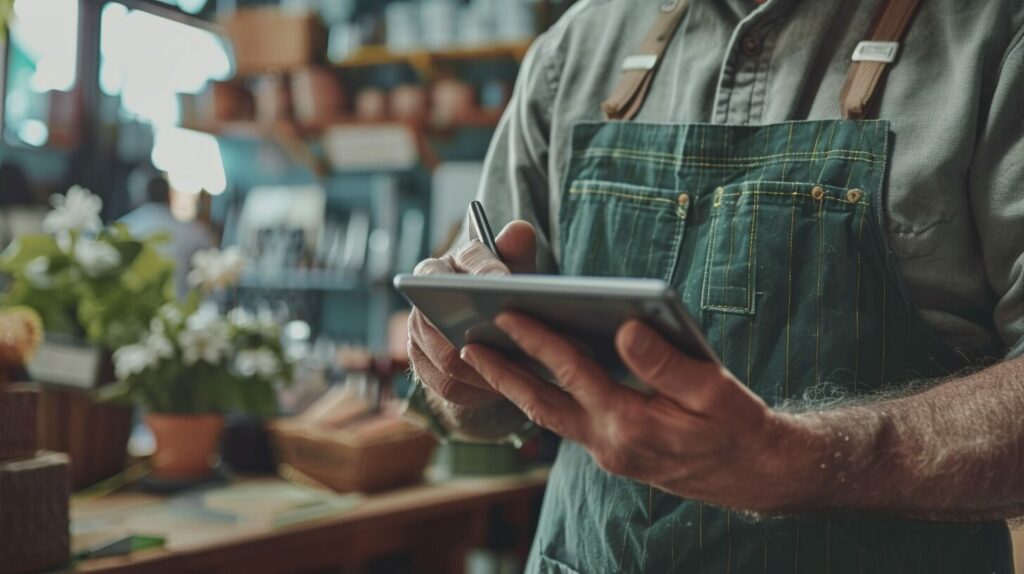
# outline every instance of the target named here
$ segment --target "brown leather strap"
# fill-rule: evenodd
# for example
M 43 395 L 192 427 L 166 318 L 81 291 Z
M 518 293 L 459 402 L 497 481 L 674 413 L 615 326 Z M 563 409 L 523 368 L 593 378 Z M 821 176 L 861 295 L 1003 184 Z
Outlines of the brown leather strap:
M 882 81 L 885 72 L 895 54 L 896 45 L 891 47 L 893 51 L 887 61 L 854 61 L 849 68 L 845 84 L 841 93 L 840 102 L 843 119 L 859 119 L 865 116 L 875 94 Z M 909 28 L 909 24 L 919 4 L 919 0 L 884 0 L 882 10 L 877 14 L 868 38 L 872 42 L 900 42 Z
M 622 76 L 611 96 L 603 102 L 602 109 L 607 119 L 631 120 L 638 114 L 647 96 L 660 62 L 686 11 L 688 4 L 688 0 L 664 0 L 660 7 L 661 12 L 636 53 L 624 62 Z

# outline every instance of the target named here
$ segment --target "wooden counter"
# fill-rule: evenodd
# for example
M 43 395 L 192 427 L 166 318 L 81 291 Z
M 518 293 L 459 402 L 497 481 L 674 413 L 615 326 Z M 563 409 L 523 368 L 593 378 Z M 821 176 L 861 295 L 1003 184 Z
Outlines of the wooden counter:
M 337 515 L 281 529 L 243 527 L 227 524 L 211 524 L 202 528 L 170 526 L 166 531 L 167 543 L 164 549 L 141 552 L 132 556 L 90 560 L 80 563 L 72 572 L 159 573 L 173 574 L 227 572 L 263 573 L 356 570 L 384 556 L 414 564 L 416 572 L 454 574 L 462 571 L 466 550 L 487 545 L 493 528 L 501 528 L 500 540 L 508 541 L 514 551 L 524 558 L 532 538 L 536 512 L 547 478 L 546 469 L 525 474 L 500 477 L 458 479 L 425 484 L 366 497 L 352 508 Z M 127 493 L 112 495 L 96 501 L 76 502 L 71 510 L 75 519 L 101 519 L 104 514 L 159 503 L 160 497 Z M 408 566 L 396 565 L 403 572 Z

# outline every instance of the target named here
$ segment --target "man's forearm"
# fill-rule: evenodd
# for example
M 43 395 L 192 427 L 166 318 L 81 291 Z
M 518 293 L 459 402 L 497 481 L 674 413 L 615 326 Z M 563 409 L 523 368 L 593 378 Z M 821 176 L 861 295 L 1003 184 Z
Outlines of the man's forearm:
M 789 446 L 806 449 L 802 459 L 805 470 L 801 479 L 808 483 L 809 498 L 797 506 L 819 509 L 840 508 L 878 511 L 931 520 L 972 520 L 1008 518 L 1019 515 L 1024 507 L 1024 358 L 1001 363 L 969 376 L 954 379 L 916 395 L 864 405 L 793 416 L 808 433 Z
M 430 389 L 426 389 L 427 401 L 432 411 L 438 416 L 445 427 L 462 435 L 481 440 L 497 440 L 522 429 L 528 422 L 522 412 L 507 400 L 500 399 L 488 404 L 472 406 L 463 406 L 448 401 Z

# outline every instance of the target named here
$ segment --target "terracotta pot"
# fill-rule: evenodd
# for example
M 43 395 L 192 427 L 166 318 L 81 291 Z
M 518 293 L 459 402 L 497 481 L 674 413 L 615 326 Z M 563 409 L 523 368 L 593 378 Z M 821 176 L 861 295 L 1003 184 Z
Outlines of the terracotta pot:
M 152 476 L 167 479 L 200 478 L 210 474 L 213 468 L 214 456 L 218 451 L 224 426 L 224 416 L 219 414 L 187 415 L 161 414 L 151 413 L 145 416 L 146 423 L 152 431 L 156 441 L 155 468 Z

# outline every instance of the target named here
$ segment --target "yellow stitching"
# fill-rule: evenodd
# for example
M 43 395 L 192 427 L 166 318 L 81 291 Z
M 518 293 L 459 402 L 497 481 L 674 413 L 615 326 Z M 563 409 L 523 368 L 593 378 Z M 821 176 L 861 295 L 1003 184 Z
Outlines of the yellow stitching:
M 765 165 L 772 165 L 797 161 L 817 161 L 822 158 L 827 164 L 827 160 L 845 160 L 861 162 L 871 165 L 877 165 L 886 163 L 884 159 L 877 160 L 864 158 L 846 154 L 831 154 L 824 156 L 801 158 L 789 158 L 783 157 L 776 159 L 767 159 L 760 161 L 751 161 L 745 163 L 722 161 L 670 159 L 654 157 L 638 153 L 619 151 L 611 153 L 583 153 L 574 157 L 574 159 L 589 159 L 598 158 L 627 159 L 677 167 L 699 167 L 729 169 L 754 168 Z
M 668 159 L 675 161 L 686 161 L 691 160 L 704 161 L 711 159 L 724 162 L 743 163 L 757 162 L 765 160 L 784 159 L 793 159 L 800 160 L 824 158 L 840 154 L 852 156 L 861 156 L 861 158 L 876 161 L 885 161 L 885 155 L 852 149 L 830 149 L 826 151 L 815 151 L 805 152 L 795 151 L 763 155 L 712 158 L 702 155 L 677 155 L 673 153 L 649 151 L 627 148 L 589 148 L 576 150 L 572 157 L 598 156 L 619 154 L 634 155 L 647 158 Z
M 824 249 L 824 227 L 822 217 L 822 213 L 824 202 L 820 202 L 819 205 L 817 222 L 819 233 L 818 258 L 817 265 L 816 290 L 816 314 L 815 337 L 816 346 L 815 353 L 815 367 L 814 371 L 815 385 L 820 384 L 820 340 L 821 318 L 821 276 L 822 256 Z
M 789 398 L 789 383 L 791 330 L 792 314 L 792 277 L 793 249 L 796 215 L 796 197 L 794 194 L 791 212 L 790 239 L 789 241 L 788 264 L 788 295 L 787 310 L 785 366 L 784 393 L 784 398 Z
M 608 190 L 591 189 L 574 186 L 569 189 L 569 194 L 582 195 L 588 194 L 591 195 L 598 195 L 611 196 L 634 200 L 642 202 L 675 203 L 671 200 L 666 198 L 652 197 Z
M 859 377 L 860 347 L 861 343 L 860 332 L 860 317 L 859 313 L 860 305 L 860 292 L 862 268 L 862 255 L 863 251 L 862 236 L 864 221 L 867 212 L 867 208 L 863 209 L 858 228 L 857 245 L 858 252 L 855 308 L 855 328 L 856 350 L 854 370 L 854 383 L 859 383 Z
M 750 311 L 753 311 L 754 303 L 754 283 L 753 274 L 754 270 L 753 265 L 755 253 L 755 244 L 758 210 L 759 203 L 755 193 L 750 235 L 750 244 L 748 250 L 748 278 L 747 301 L 747 306 Z
M 756 191 L 744 191 L 740 192 L 721 194 L 721 197 L 735 197 L 747 194 L 750 195 L 767 195 L 801 197 L 814 198 L 809 194 L 797 192 L 778 192 Z M 836 198 L 826 195 L 821 199 L 826 199 L 849 205 L 853 205 L 862 204 L 866 206 L 871 205 L 866 202 L 853 202 L 840 198 Z

